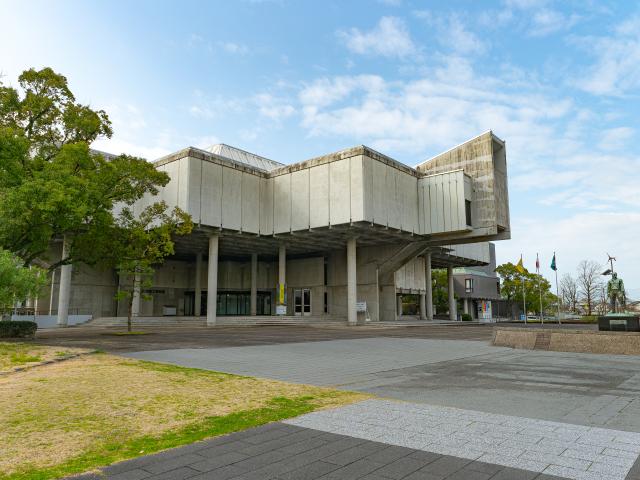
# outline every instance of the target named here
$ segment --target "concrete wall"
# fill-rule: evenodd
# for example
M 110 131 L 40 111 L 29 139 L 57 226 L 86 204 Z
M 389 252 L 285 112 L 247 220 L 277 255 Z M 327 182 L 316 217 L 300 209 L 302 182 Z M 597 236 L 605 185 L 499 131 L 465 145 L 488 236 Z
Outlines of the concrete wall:
M 395 279 L 396 287 L 400 290 L 409 291 L 413 293 L 424 293 L 426 289 L 425 282 L 425 264 L 424 257 L 420 256 L 409 262 L 395 273 Z

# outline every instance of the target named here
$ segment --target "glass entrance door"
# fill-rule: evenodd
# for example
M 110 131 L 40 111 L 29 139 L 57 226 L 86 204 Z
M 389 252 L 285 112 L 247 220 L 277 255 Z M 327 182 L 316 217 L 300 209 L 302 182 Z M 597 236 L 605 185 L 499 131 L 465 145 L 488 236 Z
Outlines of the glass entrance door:
M 311 316 L 311 293 L 310 289 L 294 289 L 294 314 L 297 316 Z

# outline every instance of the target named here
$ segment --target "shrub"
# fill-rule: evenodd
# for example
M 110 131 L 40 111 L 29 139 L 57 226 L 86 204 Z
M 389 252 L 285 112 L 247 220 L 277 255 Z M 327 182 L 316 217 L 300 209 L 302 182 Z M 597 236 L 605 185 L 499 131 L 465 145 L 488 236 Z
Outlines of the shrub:
M 463 313 L 461 316 L 462 321 L 470 321 L 472 320 L 472 316 L 471 315 L 467 313 Z
M 0 321 L 0 338 L 25 337 L 30 337 L 34 336 L 37 329 L 37 323 L 32 321 Z

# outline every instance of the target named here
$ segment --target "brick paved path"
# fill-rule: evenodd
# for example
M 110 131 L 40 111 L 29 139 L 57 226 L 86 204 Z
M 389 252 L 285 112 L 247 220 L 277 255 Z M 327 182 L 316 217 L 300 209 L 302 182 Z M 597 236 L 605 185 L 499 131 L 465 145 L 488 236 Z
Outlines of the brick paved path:
M 117 464 L 108 467 L 98 474 L 87 474 L 74 478 L 85 480 L 107 478 L 111 480 L 179 480 L 183 479 L 242 480 L 340 480 L 400 480 L 548 480 L 561 478 L 524 470 L 388 444 L 281 423 L 274 423 L 260 427 Z

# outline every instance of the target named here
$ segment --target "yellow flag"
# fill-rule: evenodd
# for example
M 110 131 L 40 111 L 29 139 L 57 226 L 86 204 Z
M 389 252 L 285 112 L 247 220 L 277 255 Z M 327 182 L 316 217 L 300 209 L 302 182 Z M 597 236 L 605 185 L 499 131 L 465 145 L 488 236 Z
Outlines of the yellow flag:
M 523 265 L 523 262 L 522 255 L 516 266 L 517 271 L 522 274 L 525 272 L 525 269 Z

